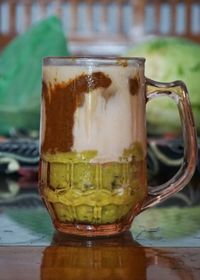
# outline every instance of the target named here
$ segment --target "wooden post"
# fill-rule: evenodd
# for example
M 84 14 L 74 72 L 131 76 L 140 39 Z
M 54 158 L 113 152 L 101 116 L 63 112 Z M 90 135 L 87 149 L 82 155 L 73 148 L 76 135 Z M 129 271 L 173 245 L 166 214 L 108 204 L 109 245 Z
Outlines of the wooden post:
M 146 0 L 131 0 L 133 1 L 134 11 L 134 25 L 137 26 L 144 26 L 145 12 L 145 8 Z
M 2 32 L 2 25 L 1 27 L 2 23 L 2 4 L 0 1 L 0 35 Z
M 46 1 L 44 0 L 39 0 L 40 12 L 40 17 L 43 18 L 46 16 Z
M 90 34 L 93 30 L 93 0 L 88 0 L 86 1 L 87 3 L 87 16 L 86 14 L 87 22 L 88 31 Z
M 133 16 L 134 22 L 133 27 L 131 31 L 130 35 L 134 41 L 141 41 L 145 33 L 145 28 L 144 24 L 145 20 L 145 8 L 146 0 L 140 1 L 142 0 L 132 0 L 133 10 Z
M 109 1 L 107 0 L 102 0 L 101 16 L 101 29 L 103 33 L 109 32 L 108 31 L 108 9 Z
M 59 18 L 62 18 L 62 0 L 56 0 L 56 4 L 55 13 Z
M 177 12 L 177 2 L 179 1 L 175 0 L 170 0 L 170 6 L 171 14 L 171 18 L 169 19 L 170 21 L 170 33 L 171 35 L 175 35 L 176 33 L 176 28 Z
M 8 3 L 9 20 L 9 33 L 11 34 L 15 34 L 16 32 L 16 4 L 15 0 L 9 0 Z
M 77 4 L 78 6 L 77 0 L 71 0 L 71 23 L 72 21 L 71 28 L 71 32 L 74 36 L 73 32 L 74 33 L 78 32 L 77 31 L 77 23 L 78 17 L 77 12 L 78 14 Z
M 160 23 L 161 7 L 161 0 L 156 0 L 152 1 L 155 3 L 154 6 L 155 18 L 155 22 L 154 29 L 156 34 L 159 34 L 160 32 Z
M 31 24 L 31 6 L 32 2 L 31 4 L 30 0 L 26 0 L 24 3 L 24 30 L 26 30 Z
M 117 29 L 119 35 L 121 35 L 123 32 L 123 0 L 117 0 L 116 3 L 117 1 L 118 16 L 117 15 L 118 20 Z
M 190 36 L 192 32 L 191 33 L 192 29 L 191 31 L 192 28 L 191 27 L 192 23 L 191 25 L 192 14 L 191 16 L 192 12 L 192 1 L 190 0 L 185 0 L 184 3 L 185 1 L 184 5 L 185 3 L 185 32 L 187 36 Z

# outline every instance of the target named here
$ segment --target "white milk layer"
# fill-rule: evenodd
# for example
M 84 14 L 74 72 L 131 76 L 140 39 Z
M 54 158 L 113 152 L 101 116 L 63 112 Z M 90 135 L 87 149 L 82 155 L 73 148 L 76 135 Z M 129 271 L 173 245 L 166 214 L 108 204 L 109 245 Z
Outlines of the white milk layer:
M 73 140 L 74 140 L 72 150 L 78 152 L 93 150 L 97 151 L 99 155 L 92 161 L 99 162 L 118 161 L 124 150 L 128 148 L 136 141 L 143 141 L 143 133 L 137 133 L 139 121 L 144 119 L 138 115 L 140 103 L 144 107 L 141 101 L 141 91 L 135 96 L 131 96 L 129 88 L 129 78 L 133 78 L 135 75 L 139 75 L 138 68 L 129 66 L 125 67 L 119 66 L 93 67 L 71 66 L 45 66 L 43 77 L 46 83 L 66 82 L 77 77 L 82 74 L 90 74 L 94 72 L 102 72 L 106 75 L 108 75 L 112 82 L 108 89 L 98 88 L 89 93 L 85 93 L 85 98 L 83 106 L 77 108 L 74 115 Z M 105 98 L 106 94 L 111 96 L 107 99 Z M 141 108 L 141 114 L 144 115 L 143 108 Z M 137 102 L 139 98 L 141 102 Z

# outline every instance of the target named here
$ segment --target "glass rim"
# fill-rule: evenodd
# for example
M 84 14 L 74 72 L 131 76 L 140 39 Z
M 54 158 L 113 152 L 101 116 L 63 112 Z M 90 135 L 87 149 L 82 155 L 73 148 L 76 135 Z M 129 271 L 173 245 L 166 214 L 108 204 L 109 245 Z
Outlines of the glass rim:
M 75 65 L 89 65 L 94 64 L 101 65 L 112 65 L 127 66 L 136 63 L 140 65 L 144 65 L 146 59 L 143 57 L 128 57 L 122 56 L 124 57 L 112 56 L 48 56 L 43 58 L 43 66 L 54 66 Z

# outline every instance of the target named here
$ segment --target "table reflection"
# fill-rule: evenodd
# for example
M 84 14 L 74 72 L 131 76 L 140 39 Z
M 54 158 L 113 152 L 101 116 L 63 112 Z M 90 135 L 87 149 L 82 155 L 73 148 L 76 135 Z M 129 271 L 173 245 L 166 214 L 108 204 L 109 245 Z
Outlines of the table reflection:
M 185 249 L 179 249 L 180 253 L 175 253 L 169 249 L 161 249 L 147 248 L 143 247 L 133 239 L 132 234 L 128 232 L 118 236 L 106 238 L 99 238 L 91 239 L 74 237 L 62 234 L 56 232 L 53 237 L 51 246 L 47 247 L 44 251 L 41 266 L 41 280 L 53 279 L 130 279 L 134 280 L 159 279 L 156 277 L 162 273 L 163 279 L 179 279 L 184 280 L 197 279 L 198 272 L 198 262 L 200 258 L 200 251 L 195 259 L 197 263 L 190 263 L 190 257 L 188 258 L 188 251 L 183 252 Z M 192 250 L 192 256 L 195 254 L 195 250 Z
M 57 233 L 54 236 L 52 243 L 55 246 L 50 246 L 45 249 L 41 269 L 41 280 L 54 279 L 130 279 L 139 279 L 138 274 L 141 279 L 146 279 L 146 270 L 147 266 L 145 253 L 145 249 L 134 241 L 130 232 L 127 232 L 119 236 L 107 238 L 88 239 L 84 238 L 77 238 Z M 52 278 L 48 278 L 50 274 Z

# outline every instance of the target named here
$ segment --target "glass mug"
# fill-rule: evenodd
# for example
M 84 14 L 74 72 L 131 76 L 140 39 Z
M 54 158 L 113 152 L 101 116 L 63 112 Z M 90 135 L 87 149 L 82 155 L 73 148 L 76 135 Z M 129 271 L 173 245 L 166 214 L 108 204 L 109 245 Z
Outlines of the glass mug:
M 71 234 L 87 236 L 97 236 L 117 234 L 130 228 L 133 218 L 142 211 L 166 199 L 173 194 L 181 190 L 190 180 L 195 170 L 197 155 L 197 143 L 194 123 L 186 87 L 183 82 L 159 83 L 144 77 L 144 58 L 59 57 L 46 57 L 43 61 L 43 76 L 40 137 L 40 164 L 39 185 L 40 193 L 50 214 L 55 228 L 60 231 Z M 183 163 L 177 174 L 168 182 L 156 187 L 147 187 L 146 162 L 147 146 L 145 108 L 148 101 L 163 95 L 172 98 L 177 104 L 181 119 L 185 149 Z

